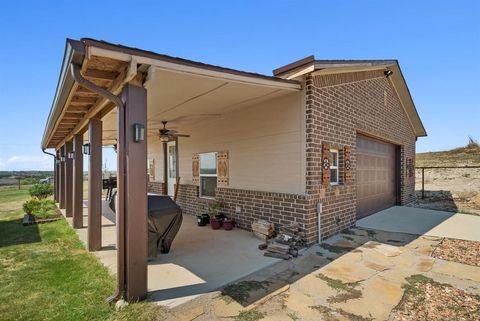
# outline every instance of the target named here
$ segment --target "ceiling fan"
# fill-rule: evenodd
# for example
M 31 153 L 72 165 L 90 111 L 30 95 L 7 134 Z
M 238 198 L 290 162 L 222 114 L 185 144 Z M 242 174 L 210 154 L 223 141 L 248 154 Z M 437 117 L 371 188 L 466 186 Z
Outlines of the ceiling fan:
M 175 137 L 190 137 L 190 135 L 180 134 L 177 131 L 168 129 L 166 128 L 167 122 L 168 121 L 162 121 L 163 127 L 162 129 L 159 129 L 159 135 L 161 142 L 166 143 L 175 139 Z

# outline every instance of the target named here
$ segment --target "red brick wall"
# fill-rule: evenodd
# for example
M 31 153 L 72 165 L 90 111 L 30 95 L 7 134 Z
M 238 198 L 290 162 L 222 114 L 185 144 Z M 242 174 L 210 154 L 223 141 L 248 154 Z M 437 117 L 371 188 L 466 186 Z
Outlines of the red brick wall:
M 163 195 L 166 194 L 166 187 L 164 183 L 162 182 L 148 182 L 147 188 L 148 192 L 153 193 L 159 194 Z
M 370 71 L 368 72 L 358 72 L 340 76 L 336 75 L 314 76 L 308 75 L 306 79 L 306 138 L 307 166 L 306 181 L 307 195 L 312 203 L 322 202 L 322 210 L 320 226 L 322 239 L 330 236 L 354 224 L 356 220 L 356 189 L 355 185 L 356 151 L 356 138 L 359 131 L 374 136 L 401 146 L 401 203 L 405 204 L 414 200 L 414 178 L 405 176 L 405 166 L 404 162 L 406 157 L 415 158 L 415 135 L 406 116 L 390 81 L 384 76 L 383 71 Z M 351 185 L 330 186 L 324 187 L 321 183 L 321 147 L 324 142 L 340 149 L 347 145 L 352 149 L 352 168 L 353 180 Z M 309 227 L 310 234 L 318 230 L 318 221 L 316 212 L 312 212 L 309 219 L 317 221 Z
M 307 218 L 308 214 L 311 210 L 305 195 L 298 195 L 244 190 L 228 188 L 216 188 L 216 201 L 222 203 L 221 211 L 234 218 L 238 227 L 249 230 L 253 221 L 259 219 L 265 219 L 274 223 L 278 226 L 292 222 L 298 222 L 302 228 L 307 228 Z M 197 197 L 199 194 L 199 186 L 181 184 L 179 190 L 177 198 L 177 202 L 181 207 L 184 213 L 188 215 L 196 215 L 205 213 L 204 205 L 212 200 Z M 240 213 L 236 212 L 236 206 L 240 207 Z M 163 183 L 149 183 L 155 185 L 159 185 Z

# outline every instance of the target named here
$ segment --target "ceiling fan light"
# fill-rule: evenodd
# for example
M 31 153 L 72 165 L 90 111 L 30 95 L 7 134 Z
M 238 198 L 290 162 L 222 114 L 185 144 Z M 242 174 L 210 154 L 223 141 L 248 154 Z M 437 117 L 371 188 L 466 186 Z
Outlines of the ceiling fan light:
M 169 141 L 169 137 L 166 135 L 161 135 L 160 137 L 160 141 L 164 143 L 170 142 Z

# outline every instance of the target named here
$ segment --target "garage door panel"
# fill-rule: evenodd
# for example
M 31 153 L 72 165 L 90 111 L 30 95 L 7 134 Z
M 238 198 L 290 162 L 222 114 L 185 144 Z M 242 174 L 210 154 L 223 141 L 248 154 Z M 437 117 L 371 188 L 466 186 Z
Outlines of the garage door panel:
M 361 136 L 357 136 L 357 165 L 356 169 L 357 185 L 357 218 L 365 217 L 378 211 L 395 205 L 396 200 L 395 179 L 395 145 L 387 143 Z

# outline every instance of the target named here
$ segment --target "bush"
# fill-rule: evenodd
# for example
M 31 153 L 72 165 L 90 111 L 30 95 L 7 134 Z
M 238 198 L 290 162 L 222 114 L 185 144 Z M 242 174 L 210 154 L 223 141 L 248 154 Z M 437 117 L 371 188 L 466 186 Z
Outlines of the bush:
M 37 199 L 33 198 L 33 199 L 26 201 L 23 205 L 23 209 L 26 214 L 31 215 L 35 215 L 33 214 L 39 211 L 41 205 L 41 201 Z
M 25 213 L 30 215 L 34 215 L 41 218 L 46 218 L 57 215 L 58 213 L 57 209 L 53 200 L 51 200 L 32 198 L 31 200 L 27 201 L 23 204 L 23 209 Z
M 44 199 L 48 197 L 49 196 L 53 195 L 53 185 L 51 184 L 34 184 L 29 190 L 30 195 L 39 199 Z
M 51 200 L 44 199 L 40 200 L 40 205 L 37 212 L 34 214 L 38 217 L 45 218 L 51 217 L 49 216 L 54 216 L 58 215 L 58 211 L 54 201 L 52 200 Z

